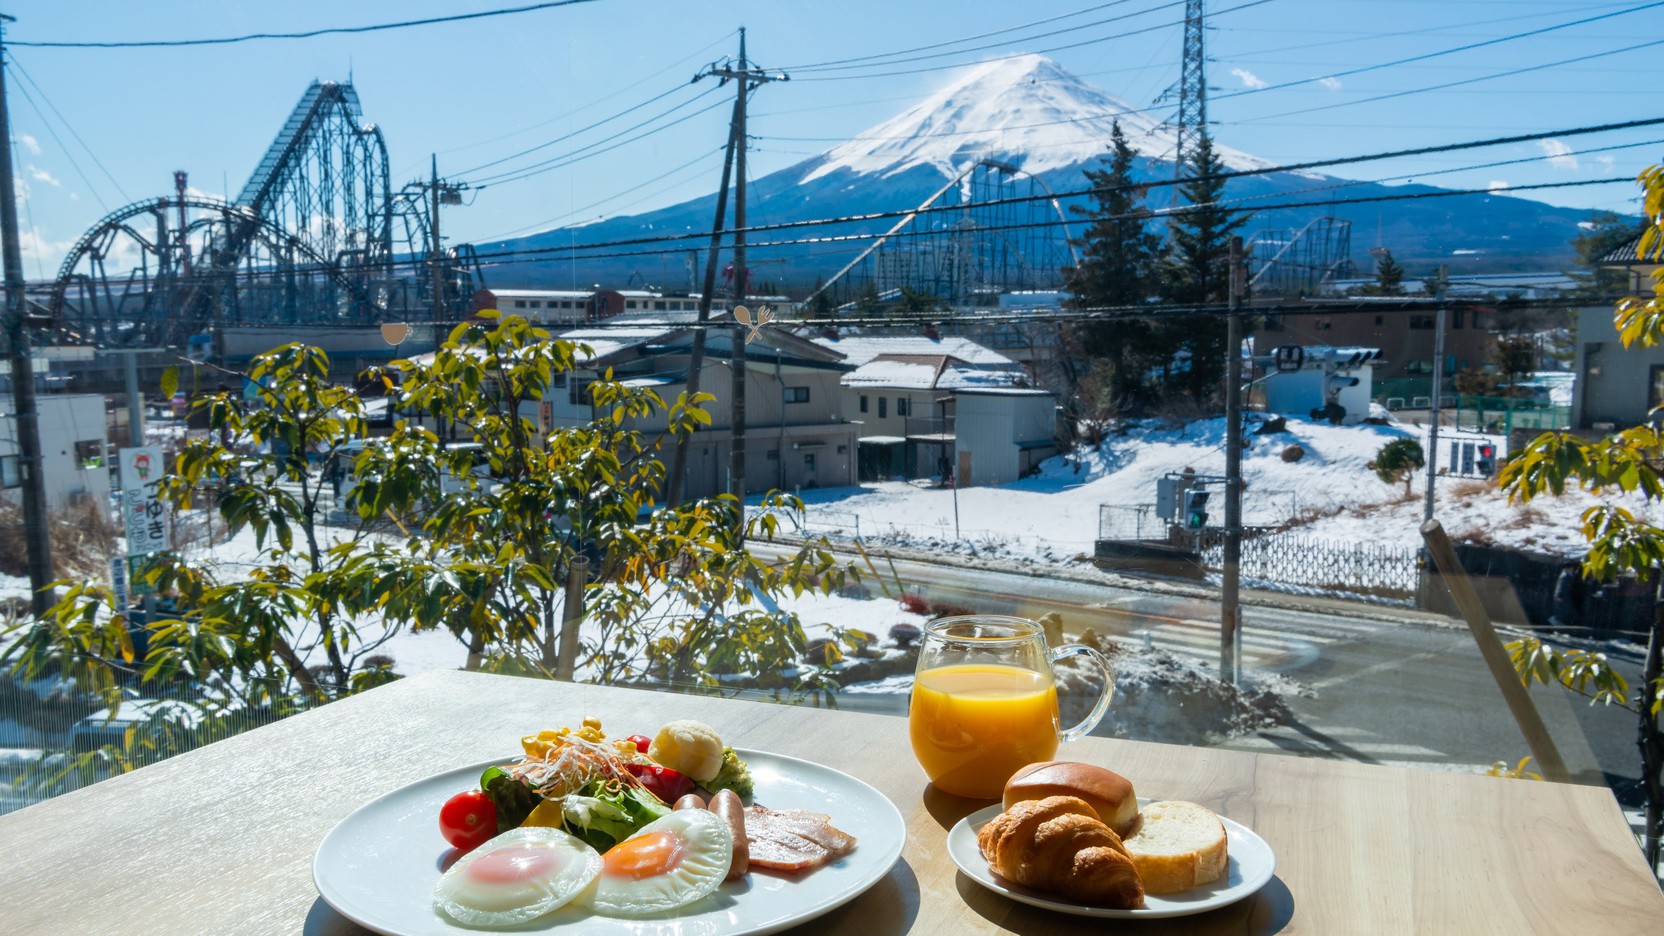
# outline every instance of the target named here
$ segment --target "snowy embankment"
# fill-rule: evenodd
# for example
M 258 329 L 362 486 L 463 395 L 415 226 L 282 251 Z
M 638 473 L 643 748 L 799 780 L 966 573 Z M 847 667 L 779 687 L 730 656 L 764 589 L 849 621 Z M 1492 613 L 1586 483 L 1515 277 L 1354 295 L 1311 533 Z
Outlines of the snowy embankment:
M 1099 533 L 1100 505 L 1127 509 L 1154 502 L 1158 479 L 1190 468 L 1200 475 L 1224 474 L 1224 420 L 1208 419 L 1177 427 L 1142 424 L 1089 450 L 1048 459 L 1035 476 L 1004 486 L 951 490 L 893 482 L 803 492 L 806 530 L 859 536 L 869 544 L 907 545 L 1004 562 L 1065 563 L 1091 553 Z M 1247 435 L 1244 452 L 1244 521 L 1250 525 L 1287 526 L 1286 534 L 1349 543 L 1419 546 L 1423 477 L 1414 478 L 1409 498 L 1401 486 L 1382 483 L 1367 466 L 1383 444 L 1397 438 L 1422 436 L 1420 427 L 1363 425 L 1340 427 L 1289 419 L 1283 432 Z M 1486 480 L 1439 478 L 1437 514 L 1455 539 L 1575 556 L 1581 553 L 1580 514 L 1602 500 L 1580 491 L 1513 505 Z M 883 637 L 894 623 L 920 621 L 893 601 L 834 596 L 806 596 L 782 605 L 799 614 L 811 638 L 824 636 L 830 626 L 858 628 Z M 392 655 L 403 673 L 462 666 L 467 651 L 452 635 L 442 633 L 397 634 L 376 650 Z M 221 526 L 215 541 L 196 540 L 188 549 L 221 564 L 224 576 L 241 574 L 259 557 L 252 533 L 245 531 L 227 541 Z M 0 575 L 0 597 L 28 598 L 27 579 Z M 1659 510 L 1629 496 L 1612 499 L 1661 524 Z M 1212 523 L 1222 519 L 1223 506 L 1217 497 L 1208 505 Z M 1295 444 L 1304 452 L 1298 461 L 1284 461 L 1284 451 Z M 379 622 L 366 621 L 364 639 L 380 631 Z M 330 528 L 332 541 L 352 535 L 345 528 Z M 1107 512 L 1119 522 L 1134 516 L 1130 510 Z
M 808 531 L 861 535 L 862 540 L 1028 562 L 1066 562 L 1091 551 L 1100 529 L 1100 506 L 1130 509 L 1107 511 L 1111 524 L 1135 523 L 1134 506 L 1154 504 L 1158 479 L 1190 469 L 1201 475 L 1224 475 L 1224 420 L 1216 417 L 1175 428 L 1144 424 L 1082 453 L 1057 456 L 1043 463 L 1038 475 L 1005 486 L 949 490 L 896 481 L 802 492 Z M 1385 443 L 1404 436 L 1426 443 L 1424 427 L 1366 424 L 1344 428 L 1289 418 L 1285 431 L 1245 436 L 1243 518 L 1248 525 L 1286 527 L 1289 534 L 1335 541 L 1419 547 L 1425 476 L 1417 472 L 1407 498 L 1402 484 L 1384 484 L 1368 466 Z M 1659 511 L 1633 496 L 1598 498 L 1581 491 L 1514 505 L 1490 481 L 1443 476 L 1437 478 L 1436 514 L 1454 538 L 1568 556 L 1581 554 L 1580 514 L 1602 500 L 1620 504 L 1662 523 Z M 1209 502 L 1210 524 L 1222 521 L 1222 498 Z M 1304 452 L 1297 461 L 1284 461 L 1284 451 L 1295 444 Z M 1441 455 L 1448 458 L 1449 429 L 1441 433 Z

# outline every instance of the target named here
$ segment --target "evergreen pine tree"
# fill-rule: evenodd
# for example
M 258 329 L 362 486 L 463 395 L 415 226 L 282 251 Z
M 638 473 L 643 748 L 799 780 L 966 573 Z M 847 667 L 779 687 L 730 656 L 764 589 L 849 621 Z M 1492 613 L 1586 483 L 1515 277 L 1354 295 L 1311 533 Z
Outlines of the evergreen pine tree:
M 858 315 L 863 318 L 879 317 L 883 314 L 883 303 L 876 285 L 872 281 L 868 281 L 862 288 L 855 301 L 855 309 Z
M 1389 249 L 1381 248 L 1381 254 L 1377 261 L 1376 268 L 1377 280 L 1373 294 L 1383 296 L 1401 296 L 1405 293 L 1402 283 L 1404 276 L 1404 269 L 1393 257 Z
M 1131 306 L 1143 303 L 1154 293 L 1154 277 L 1161 239 L 1149 231 L 1143 193 L 1133 179 L 1134 153 L 1116 120 L 1112 126 L 1111 147 L 1107 169 L 1087 169 L 1084 174 L 1093 191 L 1091 208 L 1073 206 L 1071 211 L 1092 221 L 1076 244 L 1081 254 L 1080 264 L 1067 270 L 1065 284 L 1071 296 L 1068 306 L 1078 309 Z M 1088 322 L 1079 332 L 1080 351 L 1094 360 L 1109 362 L 1111 394 L 1122 405 L 1144 395 L 1144 376 L 1154 352 L 1150 322 L 1139 319 Z
M 1178 188 L 1187 209 L 1170 223 L 1166 257 L 1162 269 L 1162 294 L 1167 301 L 1190 304 L 1223 303 L 1229 299 L 1229 240 L 1250 217 L 1246 213 L 1236 213 L 1221 204 L 1226 180 L 1217 177 L 1226 171 L 1205 128 L 1186 160 L 1187 180 Z M 1181 385 L 1198 403 L 1208 400 L 1224 376 L 1228 324 L 1222 316 L 1179 316 L 1164 322 L 1161 330 L 1177 347 L 1189 352 L 1189 365 Z
M 829 291 L 824 290 L 823 278 L 817 277 L 812 296 L 807 305 L 806 317 L 815 320 L 828 320 L 834 318 L 835 310 Z

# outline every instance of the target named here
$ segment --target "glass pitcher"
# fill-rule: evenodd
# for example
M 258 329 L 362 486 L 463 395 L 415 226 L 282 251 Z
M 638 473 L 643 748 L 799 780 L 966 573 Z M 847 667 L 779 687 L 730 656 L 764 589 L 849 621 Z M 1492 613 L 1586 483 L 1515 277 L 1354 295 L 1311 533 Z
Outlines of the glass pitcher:
M 1073 643 L 1049 651 L 1042 627 L 1033 621 L 1007 616 L 974 615 L 935 620 L 924 627 L 909 710 L 910 744 L 931 783 L 944 792 L 971 798 L 1000 799 L 1005 784 L 1018 769 L 1032 762 L 1051 760 L 1060 743 L 1084 736 L 1102 719 L 1113 693 L 1113 677 L 1107 660 L 1095 648 Z M 1102 673 L 1104 684 L 1095 706 L 1078 725 L 1061 730 L 1053 663 L 1081 655 L 1090 658 Z

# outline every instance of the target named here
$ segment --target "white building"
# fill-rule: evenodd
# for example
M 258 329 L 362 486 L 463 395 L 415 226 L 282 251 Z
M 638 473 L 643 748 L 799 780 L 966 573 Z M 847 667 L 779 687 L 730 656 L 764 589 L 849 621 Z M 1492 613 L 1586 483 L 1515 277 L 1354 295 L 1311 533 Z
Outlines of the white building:
M 92 394 L 50 394 L 37 397 L 37 403 L 47 506 L 48 511 L 59 512 L 89 501 L 103 510 L 108 505 L 110 492 L 110 472 L 107 454 L 107 423 L 104 397 Z M 21 504 L 24 480 L 15 413 L 7 412 L 0 419 L 0 495 Z
M 841 377 L 846 412 L 860 424 L 861 478 L 866 481 L 890 478 L 957 477 L 968 459 L 970 475 L 958 479 L 963 483 L 998 484 L 1016 480 L 1037 461 L 1055 452 L 1054 429 L 1055 397 L 1049 392 L 1032 388 L 1027 370 L 1003 355 L 962 337 L 863 336 L 814 339 L 818 345 L 840 352 L 855 369 Z
M 1372 364 L 1380 355 L 1380 349 L 1353 347 L 1312 347 L 1286 346 L 1277 349 L 1271 360 L 1275 370 L 1264 379 L 1265 403 L 1267 412 L 1313 419 L 1326 419 L 1341 425 L 1356 425 L 1368 416 L 1372 395 Z

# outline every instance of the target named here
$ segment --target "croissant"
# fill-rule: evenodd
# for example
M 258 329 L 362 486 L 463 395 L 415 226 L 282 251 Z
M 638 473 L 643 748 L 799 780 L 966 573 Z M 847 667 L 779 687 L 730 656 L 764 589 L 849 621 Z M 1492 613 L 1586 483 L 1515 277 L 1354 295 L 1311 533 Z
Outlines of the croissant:
M 997 874 L 1018 884 L 1063 895 L 1077 902 L 1118 909 L 1133 909 L 1143 904 L 1144 890 L 1137 871 L 1119 836 L 1100 820 L 1089 805 L 1075 796 L 1055 796 L 1017 803 L 984 826 L 978 833 L 979 850 Z

